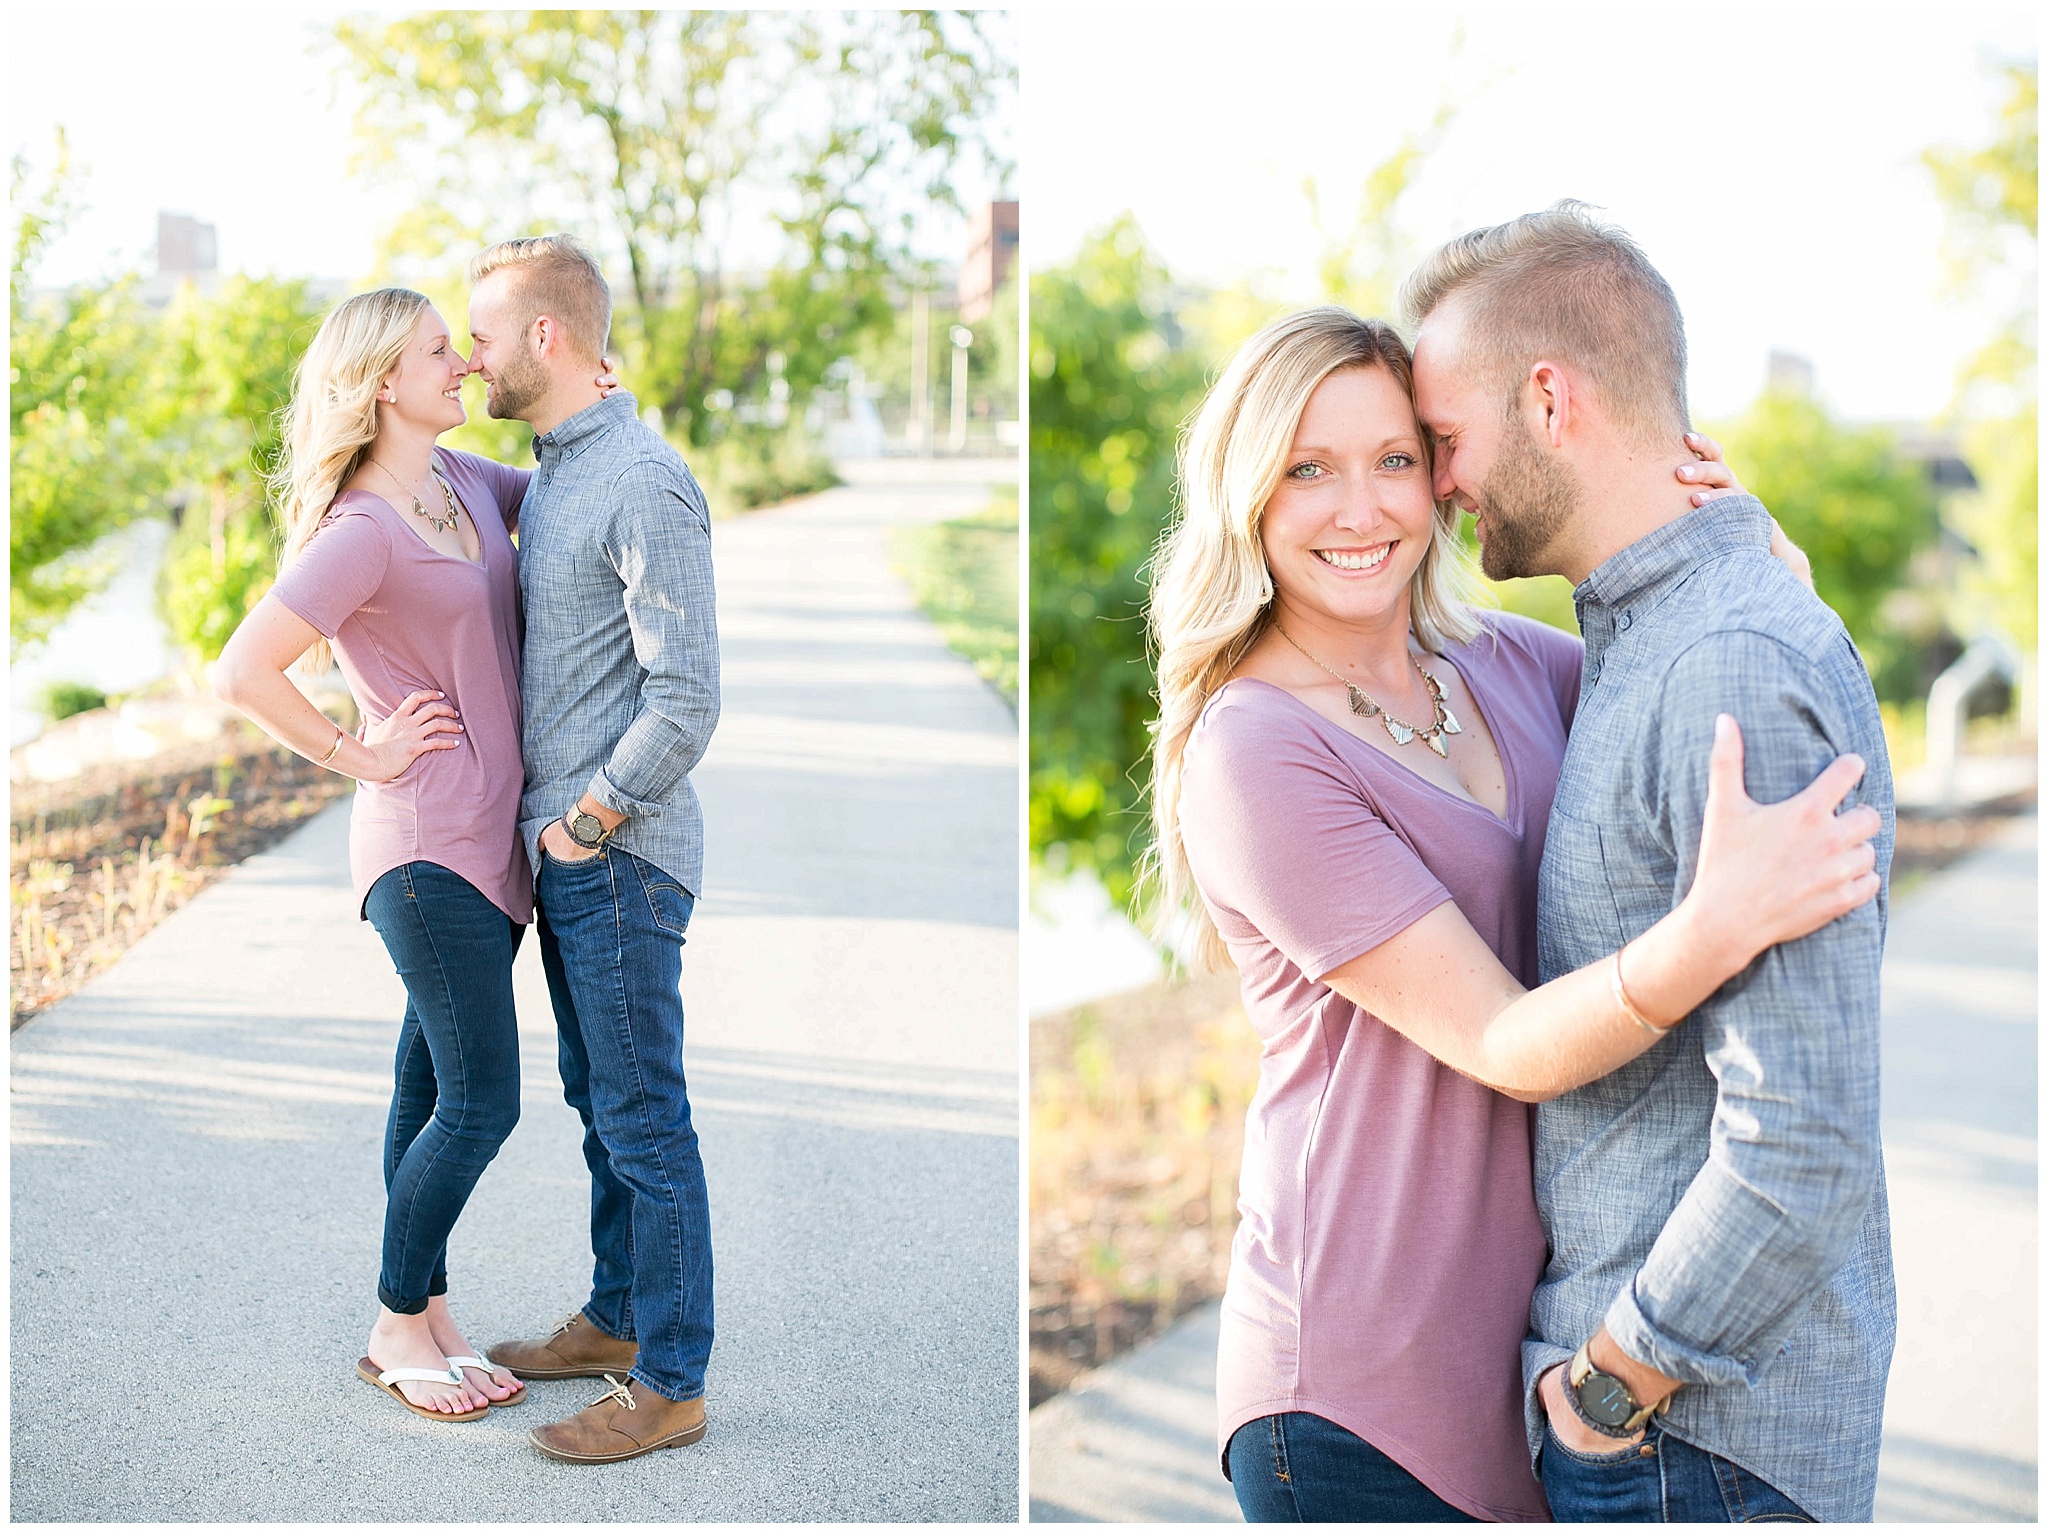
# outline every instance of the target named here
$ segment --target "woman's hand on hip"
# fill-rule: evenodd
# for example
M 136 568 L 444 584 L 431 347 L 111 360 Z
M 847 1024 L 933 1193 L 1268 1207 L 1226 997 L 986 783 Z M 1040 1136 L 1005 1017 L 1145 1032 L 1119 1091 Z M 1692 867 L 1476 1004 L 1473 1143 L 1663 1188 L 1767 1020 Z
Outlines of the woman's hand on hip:
M 388 717 L 371 723 L 362 738 L 377 764 L 377 774 L 363 779 L 379 783 L 392 781 L 404 773 L 422 753 L 456 748 L 463 730 L 456 711 L 441 692 L 421 690 L 410 693 Z
M 1743 964 L 1770 946 L 1809 934 L 1875 898 L 1881 886 L 1873 841 L 1883 825 L 1877 810 L 1860 805 L 1837 815 L 1837 807 L 1863 776 L 1866 763 L 1853 753 L 1835 758 L 1806 789 L 1779 804 L 1761 805 L 1750 799 L 1744 785 L 1742 736 L 1734 717 L 1724 714 L 1717 717 L 1697 872 L 1686 902 L 1695 902 L 1700 922 Z

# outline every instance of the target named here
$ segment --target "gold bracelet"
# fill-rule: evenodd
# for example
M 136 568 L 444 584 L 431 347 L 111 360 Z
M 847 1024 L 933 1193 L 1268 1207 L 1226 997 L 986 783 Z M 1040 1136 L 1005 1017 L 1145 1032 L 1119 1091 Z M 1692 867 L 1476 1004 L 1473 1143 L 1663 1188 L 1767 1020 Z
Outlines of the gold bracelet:
M 1659 1037 L 1665 1036 L 1676 1023 L 1665 1026 L 1660 1026 L 1651 1022 L 1640 1013 L 1631 1001 L 1626 991 L 1622 977 L 1621 960 L 1626 944 L 1614 954 L 1612 969 L 1612 987 L 1615 998 L 1624 1015 L 1645 1031 Z
M 348 736 L 337 724 L 337 736 L 329 750 L 316 764 L 326 768 L 338 752 L 343 741 Z

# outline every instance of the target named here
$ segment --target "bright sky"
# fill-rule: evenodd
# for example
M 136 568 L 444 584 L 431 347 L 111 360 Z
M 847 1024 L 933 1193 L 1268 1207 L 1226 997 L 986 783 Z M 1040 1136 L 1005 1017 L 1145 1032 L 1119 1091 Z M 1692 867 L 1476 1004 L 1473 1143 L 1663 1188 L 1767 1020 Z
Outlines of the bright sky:
M 135 265 L 153 242 L 158 210 L 186 213 L 216 226 L 221 265 L 229 270 L 357 280 L 371 269 L 378 234 L 403 206 L 409 188 L 372 185 L 348 173 L 354 147 L 352 78 L 328 38 L 336 17 L 364 7 L 276 4 L 258 7 L 12 6 L 8 14 L 8 146 L 42 168 L 51 161 L 53 125 L 67 128 L 74 162 L 87 172 L 78 196 L 85 206 L 62 242 L 50 248 L 35 280 L 56 286 Z M 941 256 L 954 257 L 963 236 L 962 221 L 947 214 L 925 233 Z M 988 189 L 961 185 L 968 207 Z
M 1332 12 L 1026 13 L 1025 254 L 1035 268 L 1071 257 L 1085 235 L 1128 208 L 1174 275 L 1219 285 L 1250 278 L 1292 302 L 1318 299 L 1312 263 L 1322 246 L 1300 185 L 1310 175 L 1344 224 L 1363 175 L 1430 118 L 1446 88 L 1466 104 L 1402 211 L 1420 246 L 1572 196 L 1601 206 L 1640 241 L 1672 284 L 1687 314 L 1694 412 L 1704 420 L 1738 411 L 1758 392 L 1773 347 L 1810 356 L 1823 400 L 1850 418 L 1925 419 L 1946 405 L 1956 364 L 1989 337 L 1992 311 L 1942 297 L 1942 215 L 1918 156 L 1929 145 L 1975 145 L 1989 138 L 1997 92 L 1986 64 L 1997 56 L 2035 56 L 2038 24 L 2031 6 L 1774 7 L 1463 8 L 1466 48 L 1452 63 L 1456 11 L 1412 1 Z

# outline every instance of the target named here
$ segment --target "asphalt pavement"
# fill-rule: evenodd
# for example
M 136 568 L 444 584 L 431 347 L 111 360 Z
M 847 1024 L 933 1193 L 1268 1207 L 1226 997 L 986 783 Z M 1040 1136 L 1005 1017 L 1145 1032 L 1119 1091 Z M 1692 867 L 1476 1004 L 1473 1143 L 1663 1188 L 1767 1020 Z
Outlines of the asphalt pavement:
M 2037 1520 L 2038 1177 L 2037 820 L 2017 819 L 2000 840 L 1931 877 L 1892 908 L 1883 978 L 1883 1132 L 1899 1298 L 1899 1338 L 1888 1390 L 1875 1517 L 1893 1523 Z M 1152 1343 L 1098 1370 L 1029 1414 L 1030 1514 L 1033 1521 L 1234 1522 L 1242 1518 L 1217 1466 L 1213 1436 L 1217 1306 L 1192 1311 Z
M 707 875 L 685 952 L 686 1058 L 711 1194 L 719 1311 L 704 1442 L 608 1467 L 565 1466 L 535 1453 L 525 1434 L 601 1394 L 601 1381 L 533 1382 L 528 1403 L 462 1426 L 421 1421 L 352 1375 L 374 1308 L 382 1202 L 378 1155 L 402 987 L 347 890 L 345 805 L 329 810 L 177 912 L 99 979 L 13 1037 L 10 1501 L 15 1521 L 1014 1520 L 1018 1477 L 1018 755 L 1015 717 L 917 613 L 887 560 L 889 527 L 978 511 L 998 468 L 912 465 L 791 506 L 715 523 L 725 681 L 725 718 L 696 779 L 707 818 Z M 575 1118 L 558 1094 L 553 1026 L 534 943 L 517 964 L 524 1116 L 450 1240 L 451 1306 L 474 1344 L 545 1332 L 588 1295 L 587 1187 Z

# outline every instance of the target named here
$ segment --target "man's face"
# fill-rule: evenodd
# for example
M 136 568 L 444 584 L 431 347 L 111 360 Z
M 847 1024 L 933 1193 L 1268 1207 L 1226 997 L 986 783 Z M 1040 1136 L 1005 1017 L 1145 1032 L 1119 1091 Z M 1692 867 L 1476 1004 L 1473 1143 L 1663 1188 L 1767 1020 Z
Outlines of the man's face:
M 530 325 L 522 324 L 511 302 L 510 275 L 501 271 L 488 274 L 472 292 L 469 308 L 469 324 L 473 345 L 470 368 L 484 377 L 487 385 L 486 413 L 497 419 L 529 419 L 534 407 L 549 394 L 551 378 L 531 346 Z
M 1552 548 L 1582 502 L 1579 482 L 1568 466 L 1544 450 L 1517 413 L 1506 420 L 1501 447 L 1479 488 L 1474 510 L 1481 533 L 1481 570 L 1497 581 L 1559 572 Z
M 1484 574 L 1496 580 L 1557 572 L 1550 549 L 1581 503 L 1577 476 L 1536 440 L 1521 413 L 1520 390 L 1505 399 L 1491 381 L 1479 379 L 1463 361 L 1462 322 L 1452 302 L 1430 315 L 1418 336 L 1413 360 L 1419 417 L 1433 440 L 1433 493 L 1475 516 Z

